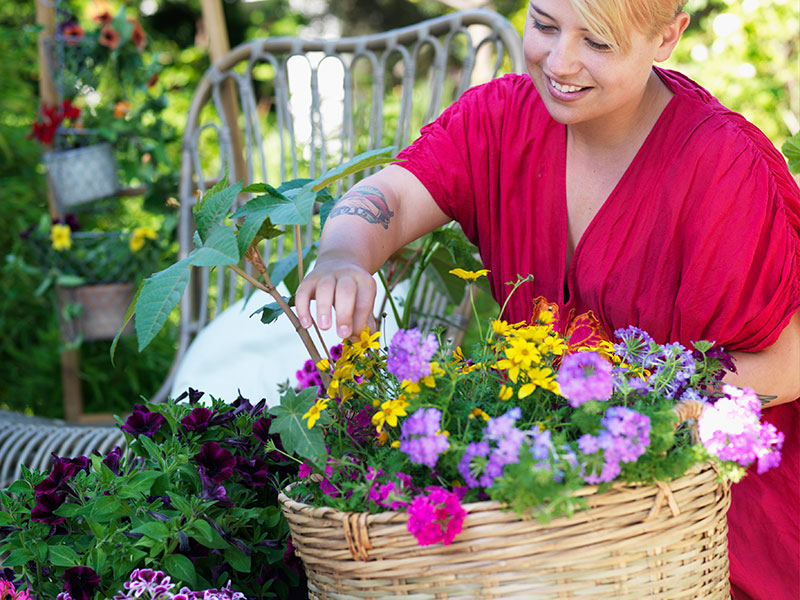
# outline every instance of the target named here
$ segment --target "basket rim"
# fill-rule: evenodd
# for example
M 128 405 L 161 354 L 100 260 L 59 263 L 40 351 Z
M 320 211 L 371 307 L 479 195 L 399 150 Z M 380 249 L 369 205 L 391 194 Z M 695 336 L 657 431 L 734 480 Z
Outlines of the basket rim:
M 314 517 L 325 517 L 338 520 L 356 518 L 360 516 L 370 522 L 394 523 L 405 522 L 408 518 L 406 511 L 388 510 L 375 513 L 351 511 L 344 511 L 328 506 L 315 506 L 292 499 L 286 493 L 300 482 L 294 482 L 279 491 L 278 498 L 281 505 L 292 511 Z M 629 483 L 625 482 L 618 482 L 600 491 L 600 485 L 587 485 L 573 492 L 573 497 L 580 498 L 586 498 L 613 492 L 621 492 L 651 487 L 655 490 L 660 489 L 656 483 L 648 482 Z M 468 513 L 496 510 L 508 513 L 513 511 L 501 502 L 490 500 L 462 504 L 463 509 Z M 667 481 L 667 484 L 704 474 L 708 471 L 718 472 L 716 466 L 710 461 L 705 461 L 694 465 L 681 475 Z M 534 515 L 517 515 L 521 519 L 535 519 Z M 551 524 L 559 519 L 572 517 L 556 517 L 550 521 Z

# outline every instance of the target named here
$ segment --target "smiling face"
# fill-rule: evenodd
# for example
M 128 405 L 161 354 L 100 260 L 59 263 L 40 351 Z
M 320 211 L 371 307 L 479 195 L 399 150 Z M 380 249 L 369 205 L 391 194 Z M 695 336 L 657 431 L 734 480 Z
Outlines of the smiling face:
M 676 41 L 661 35 L 650 36 L 636 30 L 629 31 L 630 45 L 625 51 L 615 50 L 606 42 L 590 31 L 567 0 L 531 0 L 524 33 L 524 50 L 527 69 L 550 114 L 556 121 L 568 125 L 602 123 L 610 127 L 627 122 L 634 122 L 642 107 L 648 83 L 651 79 L 653 62 L 667 59 Z

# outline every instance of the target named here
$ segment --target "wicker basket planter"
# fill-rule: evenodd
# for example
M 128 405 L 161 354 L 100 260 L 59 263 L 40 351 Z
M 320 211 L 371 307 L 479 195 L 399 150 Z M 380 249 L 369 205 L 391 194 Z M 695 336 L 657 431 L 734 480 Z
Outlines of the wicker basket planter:
M 326 507 L 316 508 L 279 495 L 283 511 L 288 520 L 294 545 L 309 578 L 309 599 L 378 599 L 405 597 L 417 600 L 483 598 L 545 600 L 560 598 L 604 598 L 620 600 L 698 598 L 729 599 L 726 513 L 730 503 L 729 486 L 718 483 L 716 471 L 706 465 L 664 485 L 616 486 L 599 494 L 595 486 L 584 487 L 579 494 L 587 499 L 588 509 L 543 525 L 534 520 L 521 519 L 494 502 L 469 503 L 463 529 L 451 545 L 420 546 L 406 529 L 407 515 L 401 511 L 372 514 L 346 513 Z
M 102 143 L 78 148 L 48 152 L 43 156 L 54 195 L 63 209 L 114 195 L 119 189 L 116 164 L 111 143 Z
M 133 283 L 109 283 L 74 287 L 62 287 L 58 289 L 59 306 L 63 308 L 67 304 L 77 304 L 81 306 L 80 315 L 75 319 L 67 320 L 60 316 L 61 335 L 64 340 L 75 340 L 80 332 L 85 341 L 109 340 L 114 338 L 124 322 L 125 313 L 133 300 L 135 289 Z M 129 322 L 122 334 L 127 335 L 133 333 L 133 323 Z

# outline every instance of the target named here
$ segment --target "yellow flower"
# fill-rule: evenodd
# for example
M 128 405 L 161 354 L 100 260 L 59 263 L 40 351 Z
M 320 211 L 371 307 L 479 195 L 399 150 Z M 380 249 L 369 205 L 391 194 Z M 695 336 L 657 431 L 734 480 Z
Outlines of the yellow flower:
M 321 371 L 328 371 L 330 367 L 330 363 L 329 363 L 328 359 L 321 359 L 316 365 L 317 369 Z
M 371 335 L 368 325 L 360 334 L 360 340 L 352 344 L 352 351 L 355 355 L 360 356 L 370 349 L 379 349 L 380 345 L 377 340 L 382 334 L 378 331 Z
M 396 427 L 398 422 L 398 417 L 407 415 L 405 408 L 410 404 L 405 400 L 405 396 L 401 394 L 398 398 L 392 400 L 386 401 L 381 404 L 381 410 L 375 413 L 372 418 L 372 423 L 380 434 L 384 425 L 387 424 L 392 427 Z
M 526 370 L 537 364 L 541 361 L 541 355 L 535 343 L 524 339 L 517 338 L 513 340 L 510 347 L 505 350 L 506 357 L 514 363 L 514 365 Z
M 500 400 L 506 401 L 512 398 L 513 394 L 513 388 L 505 385 L 502 385 L 499 392 L 498 396 Z
M 51 230 L 50 235 L 53 248 L 57 251 L 68 250 L 71 246 L 71 230 L 69 226 L 64 224 L 53 224 Z
M 394 448 L 399 448 L 400 446 L 400 441 L 398 440 L 396 440 L 391 443 L 391 447 Z
M 157 238 L 157 234 L 155 230 L 149 227 L 136 227 L 132 233 L 129 242 L 129 247 L 132 252 L 137 252 L 142 249 L 147 239 L 154 240 Z
M 381 446 L 385 445 L 388 440 L 388 433 L 385 431 L 381 431 L 379 434 L 378 438 L 378 442 Z
M 543 310 L 545 311 L 541 311 L 537 318 L 537 320 L 540 324 L 545 325 L 552 324 L 555 318 L 554 314 L 548 310 Z
M 483 269 L 476 271 L 470 271 L 459 268 L 454 269 L 448 272 L 464 280 L 471 281 L 476 281 L 479 277 L 487 275 L 489 271 L 488 269 Z
M 471 419 L 476 417 L 480 417 L 485 421 L 489 421 L 489 415 L 480 408 L 474 408 L 470 413 L 469 418 Z
M 327 408 L 327 399 L 318 399 L 312 407 L 303 415 L 302 419 L 308 419 L 307 425 L 308 429 L 312 429 L 316 422 L 321 416 L 321 411 Z

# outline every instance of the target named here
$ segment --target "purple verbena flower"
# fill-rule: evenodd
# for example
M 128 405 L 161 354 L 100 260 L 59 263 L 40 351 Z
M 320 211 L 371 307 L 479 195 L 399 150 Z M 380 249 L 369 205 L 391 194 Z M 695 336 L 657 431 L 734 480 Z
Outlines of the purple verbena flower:
M 387 368 L 398 380 L 416 382 L 431 374 L 430 361 L 438 348 L 438 343 L 435 335 L 431 333 L 424 337 L 421 331 L 417 329 L 401 330 L 392 337 L 387 355 Z
M 406 453 L 413 463 L 426 465 L 430 468 L 435 468 L 439 455 L 448 449 L 449 443 L 447 436 L 440 432 L 442 412 L 435 408 L 425 408 L 416 411 L 404 421 L 401 427 L 400 450 Z
M 607 401 L 611 396 L 613 389 L 612 367 L 610 363 L 594 351 L 582 351 L 564 357 L 556 378 L 563 396 L 567 398 L 571 406 L 575 408 L 589 401 Z
M 587 456 L 603 451 L 602 458 L 604 462 L 599 475 L 594 469 L 589 473 L 584 475 L 584 480 L 590 484 L 612 481 L 621 471 L 620 463 L 627 463 L 636 461 L 646 450 L 650 443 L 649 435 L 650 429 L 650 421 L 649 417 L 629 408 L 618 406 L 613 406 L 608 408 L 601 422 L 602 429 L 597 436 L 586 434 L 579 438 L 578 443 L 579 449 Z
M 477 475 L 482 473 L 485 466 L 485 461 L 475 461 L 476 458 L 485 458 L 490 453 L 490 447 L 488 441 L 483 441 L 479 442 L 473 442 L 468 445 L 458 465 L 458 469 L 468 488 L 474 488 L 480 485 Z
M 651 368 L 653 359 L 660 353 L 659 347 L 648 333 L 634 326 L 628 326 L 630 327 L 614 330 L 614 336 L 622 340 L 621 343 L 614 344 L 614 353 L 621 358 L 624 363 L 646 369 Z

